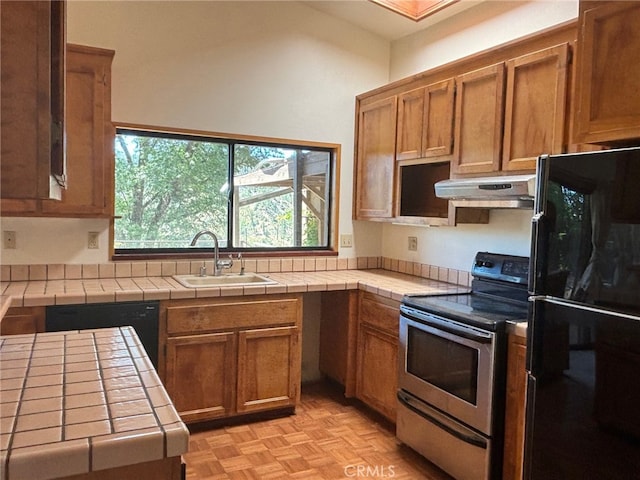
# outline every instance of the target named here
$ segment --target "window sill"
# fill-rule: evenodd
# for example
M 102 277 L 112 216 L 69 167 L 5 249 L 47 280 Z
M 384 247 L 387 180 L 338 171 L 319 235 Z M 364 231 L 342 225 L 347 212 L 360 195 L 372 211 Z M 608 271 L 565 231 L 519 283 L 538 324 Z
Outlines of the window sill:
M 111 256 L 112 261 L 160 260 L 174 260 L 181 259 L 188 260 L 211 259 L 213 254 L 213 250 L 206 250 L 202 249 L 203 251 L 184 253 L 116 253 Z M 278 250 L 276 251 L 270 251 L 254 252 L 256 251 L 241 252 L 244 258 L 270 258 L 293 257 L 338 257 L 338 251 L 334 250 Z M 227 258 L 230 253 L 236 258 L 239 252 L 226 250 L 219 253 L 221 258 Z

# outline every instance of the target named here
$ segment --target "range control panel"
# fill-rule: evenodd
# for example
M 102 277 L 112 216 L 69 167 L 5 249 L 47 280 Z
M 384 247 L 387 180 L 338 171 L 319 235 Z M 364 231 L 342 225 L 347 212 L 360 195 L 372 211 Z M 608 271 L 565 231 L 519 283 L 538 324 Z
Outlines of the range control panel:
M 529 264 L 529 258 L 525 257 L 484 252 L 477 252 L 471 271 L 472 275 L 477 278 L 496 280 L 527 285 L 528 280 Z

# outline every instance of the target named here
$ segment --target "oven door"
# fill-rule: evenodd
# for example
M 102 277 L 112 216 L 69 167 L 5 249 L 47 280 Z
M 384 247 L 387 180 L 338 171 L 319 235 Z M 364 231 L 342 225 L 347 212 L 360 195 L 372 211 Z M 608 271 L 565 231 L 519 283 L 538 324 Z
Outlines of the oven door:
M 401 309 L 399 338 L 400 346 L 398 386 L 426 403 L 489 436 L 492 435 L 492 395 L 494 383 L 495 333 L 459 323 L 439 316 L 407 307 L 403 305 Z

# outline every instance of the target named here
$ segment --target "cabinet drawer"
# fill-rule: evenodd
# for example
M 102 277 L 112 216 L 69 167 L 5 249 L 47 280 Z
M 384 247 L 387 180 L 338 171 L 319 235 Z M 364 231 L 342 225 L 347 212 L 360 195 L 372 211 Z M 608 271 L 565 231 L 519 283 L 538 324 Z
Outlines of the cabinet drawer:
M 298 318 L 299 302 L 297 298 L 284 299 L 244 300 L 240 299 L 225 301 L 212 301 L 198 305 L 172 306 L 167 306 L 167 334 L 172 335 L 234 329 L 286 325 L 296 325 Z
M 398 336 L 399 326 L 399 303 L 393 300 L 382 297 L 379 297 L 369 293 L 363 293 L 360 302 L 360 321 L 383 330 L 396 337 Z

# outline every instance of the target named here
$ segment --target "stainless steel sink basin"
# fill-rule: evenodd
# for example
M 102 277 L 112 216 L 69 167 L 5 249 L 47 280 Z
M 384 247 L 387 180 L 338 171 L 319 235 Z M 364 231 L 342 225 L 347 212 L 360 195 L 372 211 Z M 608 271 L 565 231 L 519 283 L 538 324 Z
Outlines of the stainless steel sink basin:
M 190 288 L 218 287 L 227 286 L 254 286 L 273 284 L 278 283 L 265 276 L 259 275 L 255 273 L 247 273 L 243 274 L 225 274 L 218 276 L 201 276 L 192 274 L 182 275 L 173 275 L 174 279 L 184 286 Z

